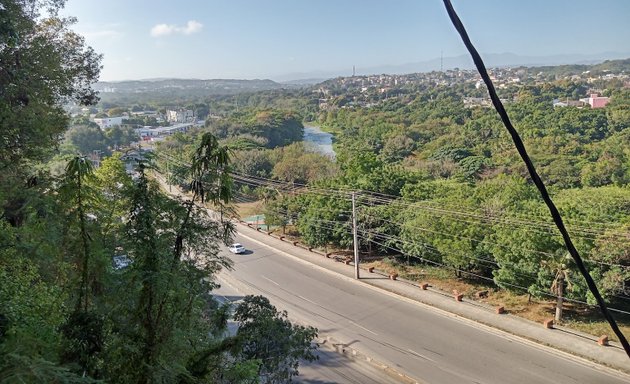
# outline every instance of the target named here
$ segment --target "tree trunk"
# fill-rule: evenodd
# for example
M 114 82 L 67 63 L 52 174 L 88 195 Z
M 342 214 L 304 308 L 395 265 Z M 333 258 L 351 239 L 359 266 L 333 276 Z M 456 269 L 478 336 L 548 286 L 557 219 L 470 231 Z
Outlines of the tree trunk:
M 563 305 L 564 283 L 564 275 L 560 274 L 557 284 L 557 299 L 555 315 L 555 321 L 560 322 L 562 318 L 563 310 Z

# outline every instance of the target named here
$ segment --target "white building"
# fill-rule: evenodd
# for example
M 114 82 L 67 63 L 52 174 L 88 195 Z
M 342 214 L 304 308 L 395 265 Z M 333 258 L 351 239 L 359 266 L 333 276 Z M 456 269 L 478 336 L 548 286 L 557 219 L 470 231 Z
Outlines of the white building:
M 126 120 L 129 118 L 126 116 L 121 116 L 119 117 L 98 118 L 94 118 L 94 122 L 102 129 L 104 129 L 112 127 L 118 125 L 122 125 L 124 120 Z
M 168 110 L 166 116 L 168 122 L 173 123 L 187 123 L 195 121 L 194 112 L 191 110 L 180 109 L 178 110 Z
M 146 127 L 140 128 L 135 130 L 138 135 L 144 140 L 149 140 L 152 138 L 158 137 L 169 136 L 177 132 L 187 132 L 195 124 L 191 123 L 182 123 L 171 126 L 151 128 L 153 127 Z

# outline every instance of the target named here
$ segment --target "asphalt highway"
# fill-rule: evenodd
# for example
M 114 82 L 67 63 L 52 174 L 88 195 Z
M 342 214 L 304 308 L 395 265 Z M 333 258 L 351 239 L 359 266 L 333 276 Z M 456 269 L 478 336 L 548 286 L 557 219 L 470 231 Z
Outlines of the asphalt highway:
M 299 375 L 293 379 L 293 382 L 307 384 L 331 384 L 335 383 L 354 384 L 399 384 L 400 382 L 396 378 L 365 362 L 350 359 L 336 352 L 333 348 L 329 348 L 325 345 L 321 345 L 316 354 L 318 359 L 312 362 L 306 361 L 301 361 L 299 368 Z M 221 288 L 212 291 L 213 295 L 219 302 L 224 303 L 229 302 L 235 305 L 244 297 L 243 293 L 238 291 L 232 286 L 224 281 L 220 280 Z M 228 331 L 233 334 L 237 332 L 238 325 L 233 322 L 228 322 Z
M 234 270 L 221 272 L 219 278 L 240 294 L 258 293 L 268 297 L 279 309 L 288 311 L 290 319 L 317 327 L 322 335 L 327 335 L 421 382 L 434 383 L 553 383 L 628 383 L 628 378 L 609 370 L 508 335 L 409 301 L 396 298 L 391 294 L 372 289 L 324 271 L 319 267 L 295 260 L 267 246 L 237 235 L 235 241 L 243 244 L 250 252 L 231 256 L 234 261 Z M 330 378 L 318 382 L 354 382 Z M 264 235 L 260 235 L 260 240 L 264 241 Z

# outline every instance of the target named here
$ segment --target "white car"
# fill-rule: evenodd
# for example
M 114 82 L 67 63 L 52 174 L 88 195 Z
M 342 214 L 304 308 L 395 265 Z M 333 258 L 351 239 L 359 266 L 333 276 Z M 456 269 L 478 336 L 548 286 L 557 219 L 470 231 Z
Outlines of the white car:
M 229 251 L 235 254 L 240 254 L 245 252 L 246 250 L 242 244 L 238 243 L 231 244 L 228 248 Z
M 120 270 L 125 268 L 132 264 L 133 260 L 132 260 L 126 255 L 121 255 L 119 256 L 114 256 L 113 259 L 113 268 L 116 270 Z

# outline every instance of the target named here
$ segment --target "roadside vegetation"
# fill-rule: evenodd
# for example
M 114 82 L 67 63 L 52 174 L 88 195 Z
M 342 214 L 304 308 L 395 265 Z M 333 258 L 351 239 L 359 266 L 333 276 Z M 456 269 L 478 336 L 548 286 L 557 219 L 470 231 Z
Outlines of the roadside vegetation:
M 231 260 L 220 253 L 221 244 L 230 243 L 234 228 L 228 220 L 211 218 L 205 207 L 164 194 L 150 175 L 155 167 L 150 158 L 139 162 L 132 177 L 116 149 L 136 140 L 127 129 L 113 128 L 104 132 L 90 124 L 73 127 L 63 105 L 94 105 L 98 99 L 91 86 L 98 78 L 101 57 L 84 44 L 83 38 L 70 30 L 73 20 L 56 17 L 64 1 L 7 0 L 0 5 L 0 277 L 0 383 L 220 383 L 287 382 L 298 373 L 299 359 L 314 360 L 316 328 L 294 325 L 263 296 L 246 296 L 236 306 L 220 305 L 210 293 L 218 287 L 214 275 L 222 269 L 231 267 Z M 187 159 L 193 167 L 188 172 L 197 200 L 210 201 L 229 212 L 233 191 L 230 176 L 230 155 L 211 133 L 204 133 Z M 108 154 L 97 169 L 85 154 L 100 147 Z M 228 321 L 237 324 L 236 331 L 228 332 Z M 60 152 L 64 132 L 66 149 Z

